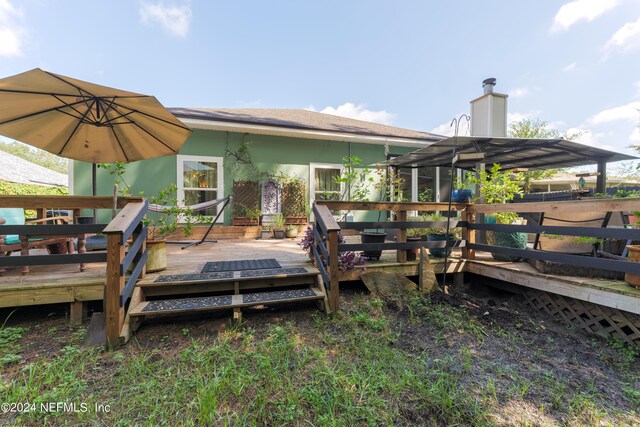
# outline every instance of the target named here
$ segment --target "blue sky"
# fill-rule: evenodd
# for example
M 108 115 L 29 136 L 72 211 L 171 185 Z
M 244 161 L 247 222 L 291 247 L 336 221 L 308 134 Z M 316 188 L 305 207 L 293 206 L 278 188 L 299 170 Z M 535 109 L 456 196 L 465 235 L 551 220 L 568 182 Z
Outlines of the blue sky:
M 489 1 L 463 0 L 455 2 L 433 1 L 199 1 L 115 0 L 108 1 L 0 0 L 0 77 L 16 74 L 36 67 L 109 86 L 154 95 L 167 106 L 220 107 L 307 108 L 414 129 L 447 133 L 452 118 L 469 111 L 469 101 L 482 94 L 481 81 L 488 77 L 497 77 L 497 91 L 509 94 L 510 119 L 541 118 L 560 130 L 584 131 L 578 142 L 630 153 L 629 144 L 640 144 L 640 0 Z

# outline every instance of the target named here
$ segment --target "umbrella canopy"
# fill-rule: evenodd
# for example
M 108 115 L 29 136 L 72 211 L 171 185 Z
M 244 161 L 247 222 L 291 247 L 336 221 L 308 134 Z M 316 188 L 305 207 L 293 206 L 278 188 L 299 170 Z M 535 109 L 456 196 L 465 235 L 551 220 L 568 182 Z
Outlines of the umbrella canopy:
M 36 69 L 0 80 L 0 134 L 10 137 L 62 157 L 95 163 L 129 162 L 144 159 L 176 154 L 192 131 L 173 115 L 154 97 L 116 89 L 87 82 Z

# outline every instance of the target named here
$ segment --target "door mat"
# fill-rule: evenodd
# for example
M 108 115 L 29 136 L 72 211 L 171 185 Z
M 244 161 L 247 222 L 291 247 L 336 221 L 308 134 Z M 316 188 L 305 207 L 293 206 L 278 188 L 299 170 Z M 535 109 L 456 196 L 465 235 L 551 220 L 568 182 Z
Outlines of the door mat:
M 240 277 L 262 277 L 271 276 L 284 275 L 303 274 L 309 272 L 304 268 L 279 268 L 275 269 L 268 269 L 250 270 L 240 271 Z
M 314 297 L 318 295 L 310 288 L 304 289 L 292 289 L 280 291 L 262 292 L 243 294 L 243 303 L 251 303 L 251 304 L 268 301 L 287 300 L 291 300 L 308 297 Z
M 229 271 L 257 270 L 262 269 L 274 269 L 281 268 L 280 264 L 274 259 L 259 259 L 255 260 L 244 260 L 230 261 L 208 262 L 206 263 L 201 272 L 206 273 Z
M 194 281 L 207 280 L 231 279 L 234 277 L 233 272 L 206 273 L 182 274 L 178 275 L 166 275 L 157 277 L 154 281 L 154 283 L 173 282 Z
M 226 296 L 214 296 L 190 298 L 168 300 L 152 301 L 141 311 L 161 311 L 184 310 L 198 309 L 213 308 L 221 306 L 230 306 L 232 303 L 232 295 Z

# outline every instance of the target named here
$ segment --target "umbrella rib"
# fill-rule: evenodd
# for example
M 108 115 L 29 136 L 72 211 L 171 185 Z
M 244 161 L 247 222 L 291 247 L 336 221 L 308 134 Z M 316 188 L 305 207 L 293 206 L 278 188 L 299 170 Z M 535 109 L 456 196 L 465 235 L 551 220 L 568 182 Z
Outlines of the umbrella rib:
M 45 70 L 41 70 L 45 73 L 73 87 L 79 91 L 88 93 L 89 94 L 94 97 L 96 97 L 95 95 L 79 86 L 74 84 L 55 74 L 49 72 Z M 126 95 L 122 96 L 118 96 L 121 98 L 133 98 L 150 97 L 147 95 Z
M 0 123 L 2 125 L 16 121 L 21 120 L 35 116 L 40 114 L 44 114 L 53 111 L 58 111 L 62 113 L 67 114 L 75 118 L 79 118 L 60 110 L 60 108 L 69 107 L 73 108 L 73 105 L 82 104 L 85 101 L 79 101 L 73 104 L 65 104 L 64 106 L 60 106 L 47 109 L 36 112 L 26 115 L 7 120 Z M 78 111 L 75 108 L 74 111 Z M 77 113 L 81 114 L 80 112 Z
M 64 151 L 74 135 L 91 109 L 91 106 L 85 113 L 83 117 L 79 120 L 78 121 L 75 127 L 60 150 L 59 149 L 58 155 L 62 155 L 63 151 Z M 94 99 L 94 103 L 96 102 Z
M 136 122 L 132 122 L 132 124 L 140 129 L 156 140 L 158 142 L 168 148 L 171 152 L 175 153 L 176 151 L 171 147 L 164 142 L 149 131 L 137 123 Z
M 114 100 L 113 104 L 119 107 L 121 107 L 129 110 L 133 113 L 137 113 L 150 118 L 163 122 L 167 124 L 187 130 L 191 132 L 191 129 L 181 124 L 178 124 L 157 116 L 152 115 L 139 110 L 130 108 L 121 104 L 117 103 L 115 99 Z M 132 113 L 127 113 L 130 114 Z
M 128 157 L 116 132 L 116 128 L 112 126 L 111 129 L 114 136 L 122 152 L 122 153 L 126 160 L 126 162 L 129 162 L 129 157 Z

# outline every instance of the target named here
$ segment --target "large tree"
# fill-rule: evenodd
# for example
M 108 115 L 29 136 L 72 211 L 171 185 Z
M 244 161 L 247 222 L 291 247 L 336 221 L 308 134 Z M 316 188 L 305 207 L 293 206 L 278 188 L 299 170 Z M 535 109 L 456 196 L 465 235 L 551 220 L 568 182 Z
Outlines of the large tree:
M 562 134 L 556 129 L 550 128 L 548 122 L 538 119 L 531 119 L 525 118 L 511 124 L 508 133 L 509 137 L 518 138 L 549 139 L 557 138 L 574 139 L 580 136 L 580 132 L 571 134 L 566 133 Z M 532 182 L 536 180 L 545 179 L 549 178 L 565 170 L 557 168 L 553 169 L 530 171 L 524 173 L 524 193 L 530 192 Z

